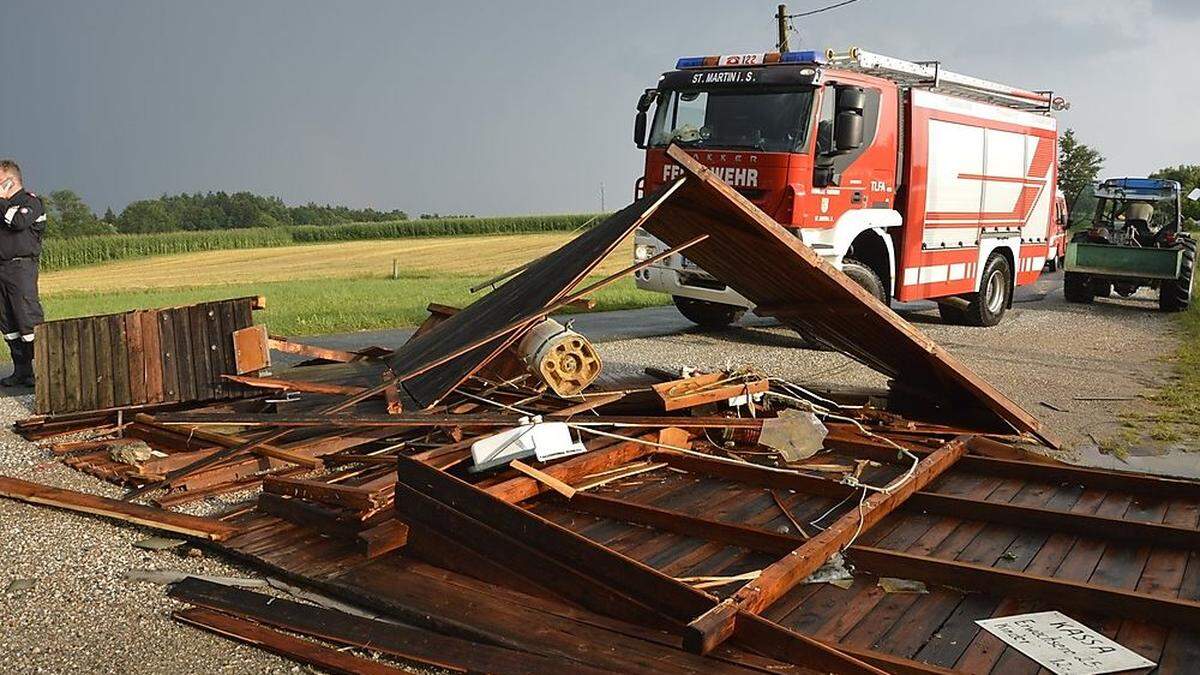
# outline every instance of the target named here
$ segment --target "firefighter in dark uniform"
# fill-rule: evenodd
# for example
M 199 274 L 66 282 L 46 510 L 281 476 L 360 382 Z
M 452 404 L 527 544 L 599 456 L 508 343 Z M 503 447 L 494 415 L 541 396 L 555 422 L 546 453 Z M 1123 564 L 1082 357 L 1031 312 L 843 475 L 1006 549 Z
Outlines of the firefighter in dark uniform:
M 24 189 L 19 166 L 11 160 L 0 160 L 0 331 L 10 350 L 14 367 L 12 375 L 0 380 L 0 386 L 33 386 L 34 327 L 43 321 L 43 311 L 38 295 L 38 267 L 42 244 L 42 236 L 46 228 L 46 216 L 43 204 L 39 197 Z

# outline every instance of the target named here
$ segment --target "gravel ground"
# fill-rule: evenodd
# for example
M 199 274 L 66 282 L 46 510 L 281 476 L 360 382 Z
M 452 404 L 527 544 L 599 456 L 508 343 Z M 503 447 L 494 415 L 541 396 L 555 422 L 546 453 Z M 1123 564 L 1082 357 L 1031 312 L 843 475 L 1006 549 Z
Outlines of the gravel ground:
M 0 672 L 166 673 L 181 672 L 289 673 L 305 671 L 291 662 L 172 622 L 169 612 L 179 607 L 159 586 L 125 580 L 122 574 L 131 569 L 179 570 L 206 575 L 257 576 L 254 572 L 209 555 L 191 558 L 177 551 L 148 552 L 132 545 L 151 534 L 145 529 L 0 499 Z M 1169 319 L 1155 312 L 1149 300 L 1103 302 L 1091 307 L 1067 305 L 1058 292 L 1045 299 L 1018 304 L 998 328 L 978 329 L 940 325 L 934 312 L 912 314 L 908 317 L 986 378 L 1044 421 L 1082 456 L 1102 465 L 1112 458 L 1094 457 L 1095 439 L 1115 428 L 1114 418 L 1149 405 L 1140 398 L 1170 375 L 1164 357 L 1174 352 Z M 608 368 L 751 365 L 759 370 L 801 381 L 881 384 L 881 378 L 841 355 L 799 349 L 803 344 L 785 329 L 735 328 L 715 333 L 688 332 L 665 337 L 606 342 L 599 346 Z M 9 432 L 9 423 L 31 413 L 29 396 L 0 397 L 0 473 L 114 497 L 119 490 L 53 461 L 49 453 Z M 1119 401 L 1076 401 L 1077 396 L 1131 399 Z

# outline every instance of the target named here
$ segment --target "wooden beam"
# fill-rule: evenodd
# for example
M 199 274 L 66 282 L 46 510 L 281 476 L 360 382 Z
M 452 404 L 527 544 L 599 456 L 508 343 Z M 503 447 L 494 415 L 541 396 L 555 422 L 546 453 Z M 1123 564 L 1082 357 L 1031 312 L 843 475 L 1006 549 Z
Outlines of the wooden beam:
M 540 469 L 545 473 L 569 484 L 576 482 L 589 475 L 631 462 L 644 456 L 655 449 L 645 444 L 628 441 L 621 441 Z M 509 503 L 517 503 L 536 496 L 549 489 L 541 483 L 525 475 L 506 480 L 486 488 L 485 492 L 496 498 Z M 658 437 L 654 433 L 643 436 L 651 441 Z
M 361 531 L 358 535 L 358 540 L 361 552 L 369 559 L 375 558 L 405 546 L 408 540 L 409 530 L 408 525 L 392 517 L 371 528 Z
M 175 599 L 212 610 L 226 612 L 277 628 L 336 643 L 356 646 L 434 667 L 459 672 L 486 672 L 504 675 L 531 675 L 535 673 L 580 672 L 595 675 L 606 671 L 562 658 L 550 657 L 446 635 L 417 627 L 378 620 L 204 581 L 193 577 L 171 586 L 168 592 Z
M 257 443 L 250 451 L 258 455 L 277 459 L 310 469 L 319 469 L 323 467 L 322 461 L 318 458 L 304 455 L 262 441 Z M 248 439 L 237 435 L 216 433 L 196 427 L 188 427 L 186 433 L 191 437 L 228 449 L 240 447 L 247 443 Z M 163 425 L 150 415 L 140 413 L 133 418 L 140 424 L 150 427 L 163 428 Z M 178 433 L 181 429 L 167 429 Z
M 311 665 L 330 672 L 346 675 L 403 675 L 405 671 L 380 662 L 352 655 L 324 645 L 292 636 L 243 619 L 202 608 L 191 608 L 174 612 L 172 616 L 181 623 L 201 628 L 221 636 L 252 645 L 300 663 Z
M 300 498 L 338 507 L 362 511 L 370 511 L 385 507 L 389 501 L 383 492 L 357 487 L 306 479 L 267 476 L 263 481 L 264 492 L 273 494 Z
M 274 350 L 310 358 L 314 358 L 343 363 L 353 362 L 363 359 L 362 355 L 357 353 L 309 345 L 291 341 L 286 338 L 277 336 L 270 336 L 268 340 L 268 346 Z
M 359 393 L 365 389 L 364 387 L 295 380 L 290 380 L 272 377 L 260 377 L 240 375 L 226 375 L 222 378 L 241 384 L 257 388 L 281 391 L 291 391 L 305 393 L 340 395 L 350 395 Z
M 509 414 L 395 414 L 379 415 L 357 414 L 291 414 L 227 412 L 201 413 L 164 413 L 153 416 L 137 416 L 154 424 L 172 426 L 182 425 L 191 426 L 211 425 L 226 426 L 269 426 L 281 428 L 310 427 L 353 428 L 384 427 L 422 427 L 455 426 L 464 428 L 486 426 L 514 427 L 521 425 L 520 416 Z M 761 428 L 763 420 L 759 418 L 743 418 L 716 416 L 696 417 L 662 415 L 664 416 L 593 416 L 579 422 L 591 425 L 633 425 L 649 428 L 677 427 L 693 429 L 754 429 Z
M 1048 605 L 1081 612 L 1120 616 L 1159 625 L 1178 626 L 1193 630 L 1200 629 L 1200 602 L 1069 580 L 1030 574 L 983 565 L 934 558 L 869 547 L 855 546 L 848 553 L 849 558 L 856 564 L 881 576 L 895 576 L 958 588 L 968 588 L 990 593 L 1002 593 L 1037 600 Z
M 1200 550 L 1200 530 L 1155 523 L 1143 522 L 1005 503 L 977 500 L 932 492 L 922 492 L 911 497 L 904 508 L 960 518 L 999 523 L 1025 528 L 1033 528 L 1137 544 Z
M 699 653 L 708 653 L 733 634 L 737 617 L 741 613 L 758 614 L 792 589 L 823 564 L 833 554 L 845 547 L 859 534 L 869 529 L 901 505 L 906 499 L 942 474 L 966 453 L 965 439 L 955 439 L 920 461 L 911 477 L 890 491 L 873 493 L 862 502 L 859 507 L 841 516 L 824 531 L 808 540 L 783 558 L 762 570 L 761 574 L 717 606 L 690 622 L 684 645 Z
M 0 496 L 29 503 L 52 506 L 68 510 L 112 518 L 157 529 L 215 541 L 223 540 L 237 533 L 240 528 L 222 521 L 135 504 L 89 494 L 47 486 L 10 477 L 0 476 Z

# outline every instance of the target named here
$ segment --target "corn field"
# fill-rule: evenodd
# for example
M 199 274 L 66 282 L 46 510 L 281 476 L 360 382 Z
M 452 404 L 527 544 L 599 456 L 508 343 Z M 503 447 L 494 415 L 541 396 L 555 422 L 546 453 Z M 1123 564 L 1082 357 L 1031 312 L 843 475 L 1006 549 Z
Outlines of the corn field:
M 360 240 L 465 235 L 523 233 L 572 230 L 599 219 L 594 214 L 415 220 L 370 223 L 349 223 L 331 226 L 303 226 L 96 236 L 46 239 L 41 258 L 41 270 L 51 271 L 133 258 L 217 250 L 287 246 L 301 244 Z

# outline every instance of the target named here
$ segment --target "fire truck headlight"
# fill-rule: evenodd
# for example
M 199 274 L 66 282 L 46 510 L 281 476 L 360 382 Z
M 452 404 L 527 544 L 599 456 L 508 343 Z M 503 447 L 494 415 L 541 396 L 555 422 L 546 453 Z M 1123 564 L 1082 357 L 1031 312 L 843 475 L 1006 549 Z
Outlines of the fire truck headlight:
M 635 260 L 642 261 L 651 258 L 655 253 L 654 247 L 649 245 L 640 244 L 635 246 L 634 253 Z

